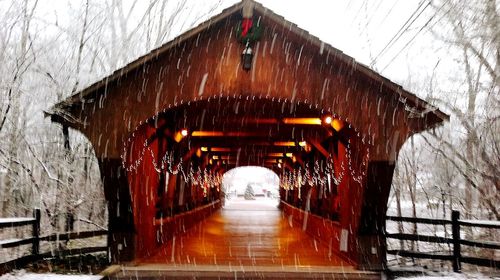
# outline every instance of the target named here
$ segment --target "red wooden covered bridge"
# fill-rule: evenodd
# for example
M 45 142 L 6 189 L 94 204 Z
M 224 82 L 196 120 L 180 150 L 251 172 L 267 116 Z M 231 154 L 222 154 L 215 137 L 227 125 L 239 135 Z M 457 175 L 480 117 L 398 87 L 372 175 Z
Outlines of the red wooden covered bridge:
M 400 148 L 410 136 L 441 124 L 447 116 L 421 99 L 264 7 L 258 3 L 245 0 L 116 71 L 111 75 L 57 104 L 51 110 L 52 121 L 82 132 L 93 145 L 98 160 L 109 210 L 109 244 L 113 262 L 146 260 L 155 255 L 175 237 L 188 232 L 190 227 L 204 228 L 202 220 L 217 212 L 224 197 L 220 179 L 226 171 L 238 166 L 262 166 L 273 170 L 280 178 L 281 212 L 308 235 L 311 242 L 329 248 L 328 258 L 336 257 L 356 268 L 381 269 L 385 260 L 385 240 L 383 236 L 386 209 L 395 164 Z M 224 239 L 224 226 L 213 226 Z

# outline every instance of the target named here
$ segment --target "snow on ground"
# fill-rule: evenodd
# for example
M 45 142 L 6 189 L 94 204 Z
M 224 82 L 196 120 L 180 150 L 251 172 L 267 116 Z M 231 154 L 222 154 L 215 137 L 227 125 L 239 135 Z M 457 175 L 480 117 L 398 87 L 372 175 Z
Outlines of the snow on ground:
M 14 217 L 10 218 L 0 218 L 0 223 L 12 223 L 19 222 L 34 221 L 34 218 L 30 217 Z
M 401 277 L 397 277 L 396 280 L 467 280 L 475 280 L 496 279 L 500 279 L 500 276 L 489 276 L 477 273 L 448 273 L 450 274 L 431 276 Z
M 225 200 L 225 204 L 223 209 L 228 210 L 276 210 L 279 204 L 279 200 L 265 197 L 256 197 L 255 200 L 246 200 L 242 197 L 234 197 Z
M 98 280 L 103 278 L 103 276 L 95 275 L 68 275 L 48 273 L 29 273 L 24 270 L 20 270 L 5 274 L 0 276 L 0 280 Z

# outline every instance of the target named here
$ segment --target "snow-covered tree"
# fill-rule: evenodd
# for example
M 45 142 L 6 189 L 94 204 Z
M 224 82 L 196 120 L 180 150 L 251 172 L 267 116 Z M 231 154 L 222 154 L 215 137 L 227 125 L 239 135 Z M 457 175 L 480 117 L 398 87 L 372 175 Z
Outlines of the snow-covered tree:
M 255 196 L 253 188 L 251 185 L 252 184 L 248 184 L 245 190 L 244 196 L 245 200 L 254 200 L 255 198 Z

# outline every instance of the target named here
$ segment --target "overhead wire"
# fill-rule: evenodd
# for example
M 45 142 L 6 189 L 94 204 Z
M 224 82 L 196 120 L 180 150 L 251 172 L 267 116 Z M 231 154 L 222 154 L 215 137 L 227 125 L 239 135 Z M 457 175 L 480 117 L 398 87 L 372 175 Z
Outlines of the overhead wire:
M 397 52 L 385 66 L 381 71 L 384 71 L 394 61 L 413 41 L 432 21 L 438 14 L 439 12 L 450 0 L 445 1 L 442 6 L 431 16 L 429 20 L 425 22 L 425 23 L 414 35 L 401 49 Z
M 379 0 L 377 6 L 375 6 L 374 10 L 373 8 L 372 14 L 367 20 L 366 26 L 368 26 L 371 22 L 373 18 L 383 2 L 383 0 Z M 390 14 L 390 11 L 389 12 Z
M 377 55 L 376 55 L 371 64 L 373 66 L 380 57 L 399 40 L 402 36 L 402 35 L 406 33 L 411 26 L 422 14 L 430 5 L 431 3 L 430 1 L 421 1 L 417 8 L 410 16 L 396 33 L 391 39 Z M 423 8 L 423 5 L 427 2 L 427 6 L 426 4 Z
M 393 4 L 389 10 L 385 15 L 384 17 L 378 26 L 379 27 L 384 23 L 390 14 L 391 14 L 397 3 L 399 3 L 399 1 L 397 0 L 395 0 Z

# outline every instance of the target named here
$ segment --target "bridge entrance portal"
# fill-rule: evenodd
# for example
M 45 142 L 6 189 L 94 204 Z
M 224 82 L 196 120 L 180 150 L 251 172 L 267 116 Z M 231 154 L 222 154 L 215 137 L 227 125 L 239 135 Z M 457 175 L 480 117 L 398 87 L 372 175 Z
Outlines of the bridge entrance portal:
M 369 154 L 369 147 L 350 124 L 335 113 L 320 109 L 303 102 L 271 99 L 253 96 L 219 96 L 179 106 L 162 112 L 148 120 L 131 133 L 124 150 L 123 158 L 129 182 L 135 223 L 137 227 L 138 257 L 145 258 L 158 255 L 158 249 L 193 226 L 203 227 L 204 223 L 196 224 L 213 213 L 222 221 L 219 229 L 215 230 L 216 223 L 209 222 L 210 229 L 224 235 L 224 230 L 244 221 L 250 224 L 241 224 L 248 235 L 254 237 L 254 233 L 273 224 L 275 242 L 282 244 L 282 232 L 287 225 L 292 230 L 300 229 L 304 234 L 314 233 L 308 242 L 316 247 L 329 248 L 329 252 L 320 254 L 328 263 L 334 254 L 339 256 L 333 261 L 339 263 L 342 257 L 345 263 L 354 262 L 355 246 L 353 237 L 358 226 L 359 216 L 348 213 L 360 213 L 360 205 L 354 197 L 362 194 L 362 185 Z M 254 172 L 254 178 L 243 186 L 223 184 L 225 173 L 227 180 L 237 166 L 265 166 L 274 175 L 268 185 L 262 186 L 264 173 Z M 261 205 L 272 202 L 272 198 L 279 198 L 278 206 L 285 212 L 267 211 L 242 212 L 251 208 L 250 199 Z M 230 246 L 220 251 L 231 251 L 231 245 L 223 242 L 217 246 Z M 318 226 L 318 221 L 327 220 L 328 227 Z M 229 205 L 224 211 L 216 212 L 223 205 Z M 263 220 L 258 217 L 266 213 L 271 215 Z M 268 253 L 279 255 L 284 255 L 280 250 Z M 230 240 L 234 231 L 227 231 Z M 204 228 L 199 228 L 198 233 L 204 232 Z M 263 222 L 261 229 L 258 220 Z

